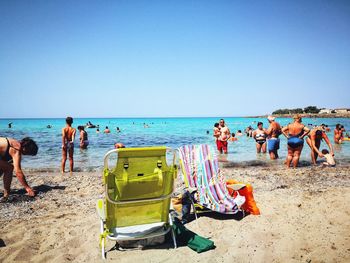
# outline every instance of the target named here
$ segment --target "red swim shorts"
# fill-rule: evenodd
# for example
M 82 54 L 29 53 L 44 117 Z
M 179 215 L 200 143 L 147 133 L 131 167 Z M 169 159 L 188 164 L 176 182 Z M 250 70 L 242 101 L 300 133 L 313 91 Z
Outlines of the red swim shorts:
M 217 140 L 217 149 L 220 153 L 225 152 L 223 153 L 227 153 L 227 147 L 228 143 L 227 141 L 223 141 Z

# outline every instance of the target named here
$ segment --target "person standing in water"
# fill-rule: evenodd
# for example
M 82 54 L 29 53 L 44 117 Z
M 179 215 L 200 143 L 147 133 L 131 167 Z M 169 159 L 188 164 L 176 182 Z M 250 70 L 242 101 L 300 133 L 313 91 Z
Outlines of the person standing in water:
M 258 122 L 257 127 L 257 129 L 253 131 L 252 137 L 255 139 L 256 143 L 256 147 L 257 153 L 266 153 L 266 139 L 267 135 L 265 129 L 263 128 L 263 124 L 262 122 Z
M 306 141 L 309 146 L 311 150 L 311 159 L 313 164 L 316 165 L 316 163 L 318 156 L 322 158 L 323 156 L 322 152 L 318 149 L 320 149 L 321 141 L 324 140 L 324 141 L 328 146 L 331 155 L 334 156 L 334 153 L 332 145 L 323 127 L 319 126 L 312 129 L 308 135 L 306 139 Z
M 289 168 L 291 163 L 292 163 L 293 167 L 296 168 L 298 164 L 302 149 L 303 149 L 304 141 L 304 137 L 309 134 L 310 130 L 310 129 L 305 126 L 302 122 L 302 119 L 300 115 L 296 114 L 293 118 L 294 122 L 290 124 L 289 124 L 282 129 L 282 132 L 284 135 L 288 140 L 288 154 L 286 162 L 287 167 Z
M 217 140 L 217 147 L 220 153 L 228 154 L 228 141 L 231 136 L 229 128 L 225 124 L 225 123 L 224 119 L 220 119 L 219 124 L 220 131 L 220 135 Z
M 275 121 L 275 117 L 271 116 L 267 116 L 269 117 L 267 118 L 270 124 L 267 130 L 266 129 L 266 133 L 268 136 L 267 143 L 267 147 L 270 157 L 270 159 L 276 159 L 279 157 L 278 154 L 278 150 L 280 145 L 280 141 L 279 137 L 281 133 L 282 133 L 280 124 Z
M 67 158 L 67 153 L 69 156 L 70 167 L 70 171 L 72 174 L 74 163 L 73 159 L 74 147 L 74 140 L 76 132 L 76 129 L 71 127 L 71 126 L 73 122 L 73 118 L 71 117 L 67 117 L 66 120 L 66 125 L 62 130 L 62 153 L 61 172 L 64 173 L 65 171 L 65 165 Z
M 78 126 L 78 128 L 80 135 L 79 139 L 80 141 L 80 148 L 83 149 L 87 149 L 88 144 L 89 146 L 88 135 L 86 131 L 85 132 L 84 126 Z

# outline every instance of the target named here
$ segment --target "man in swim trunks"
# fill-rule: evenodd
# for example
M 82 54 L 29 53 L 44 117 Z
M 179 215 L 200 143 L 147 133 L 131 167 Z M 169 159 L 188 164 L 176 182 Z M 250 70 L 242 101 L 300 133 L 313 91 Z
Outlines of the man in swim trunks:
M 21 168 L 21 161 L 22 155 L 30 155 L 35 156 L 38 151 L 38 147 L 36 143 L 31 139 L 27 137 L 19 141 L 10 138 L 6 138 L 0 137 L 0 175 L 4 174 L 3 175 L 4 194 L 3 200 L 7 200 L 10 193 L 10 189 L 12 180 L 12 173 L 14 169 L 16 176 L 21 184 L 25 189 L 29 196 L 35 196 L 35 192 L 28 184 L 26 180 L 23 172 Z
M 330 151 L 330 155 L 334 156 L 333 148 L 327 135 L 323 127 L 321 125 L 320 127 L 316 127 L 311 130 L 307 137 L 306 141 L 309 146 L 311 150 L 311 159 L 313 164 L 316 165 L 316 161 L 318 156 L 322 158 L 323 156 L 322 152 L 319 150 L 321 143 L 322 140 L 324 140 L 328 146 Z
M 266 139 L 267 135 L 265 129 L 263 128 L 263 124 L 262 122 L 258 122 L 257 125 L 258 128 L 257 129 L 253 131 L 252 137 L 255 139 L 256 143 L 256 147 L 257 153 L 260 153 L 261 151 L 264 153 L 266 153 Z
M 275 117 L 271 116 L 267 116 L 269 117 L 267 118 L 270 124 L 267 130 L 266 131 L 267 136 L 268 134 L 267 145 L 268 150 L 270 157 L 270 159 L 277 159 L 278 157 L 278 151 L 280 143 L 280 139 L 278 138 L 281 134 L 281 128 L 280 124 L 275 121 Z
M 224 153 L 226 154 L 228 153 L 228 149 L 227 148 L 228 142 L 227 142 L 231 135 L 230 132 L 229 128 L 225 125 L 225 123 L 224 119 L 220 119 L 219 123 L 220 125 L 220 135 L 217 140 L 217 147 L 220 153 Z
M 67 117 L 66 120 L 66 125 L 62 130 L 62 153 L 61 172 L 64 173 L 65 171 L 65 165 L 67 158 L 67 152 L 69 156 L 70 167 L 70 171 L 72 174 L 73 170 L 73 167 L 74 163 L 73 159 L 74 147 L 74 141 L 76 130 L 76 129 L 71 127 L 71 126 L 73 122 L 73 118 L 71 117 Z

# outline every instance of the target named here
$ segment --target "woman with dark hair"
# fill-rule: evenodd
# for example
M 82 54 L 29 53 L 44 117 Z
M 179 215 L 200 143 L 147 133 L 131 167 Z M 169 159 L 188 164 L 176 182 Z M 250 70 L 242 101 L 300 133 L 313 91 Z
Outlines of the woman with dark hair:
M 263 123 L 262 122 L 258 122 L 257 125 L 257 129 L 253 131 L 252 137 L 255 139 L 256 143 L 257 154 L 258 153 L 262 152 L 261 151 L 264 153 L 266 153 L 266 140 L 267 136 L 266 131 L 263 127 Z
M 80 133 L 80 148 L 83 149 L 87 149 L 87 147 L 89 144 L 87 132 L 84 130 L 84 126 L 78 126 L 78 129 Z
M 28 184 L 26 180 L 23 172 L 21 168 L 21 161 L 22 155 L 30 155 L 35 156 L 38 151 L 38 147 L 36 143 L 31 139 L 27 137 L 19 141 L 9 138 L 0 137 L 0 175 L 3 174 L 4 193 L 3 200 L 7 199 L 10 193 L 10 188 L 12 180 L 12 173 L 14 169 L 16 176 L 27 192 L 29 196 L 35 196 L 35 192 Z
M 71 117 L 67 117 L 66 120 L 66 125 L 62 130 L 62 153 L 61 172 L 64 173 L 65 171 L 65 165 L 67 158 L 67 153 L 69 157 L 70 167 L 70 171 L 72 174 L 73 170 L 73 167 L 74 163 L 73 159 L 74 147 L 74 141 L 76 130 L 76 129 L 71 127 L 71 126 L 73 122 L 73 118 Z
M 313 128 L 306 139 L 306 141 L 309 146 L 311 150 L 311 159 L 313 164 L 316 165 L 316 161 L 318 156 L 322 158 L 323 156 L 322 152 L 318 149 L 320 149 L 321 141 L 324 140 L 328 146 L 330 151 L 330 155 L 334 156 L 333 149 L 329 139 L 325 132 L 324 128 L 322 126 L 318 126 L 318 127 Z

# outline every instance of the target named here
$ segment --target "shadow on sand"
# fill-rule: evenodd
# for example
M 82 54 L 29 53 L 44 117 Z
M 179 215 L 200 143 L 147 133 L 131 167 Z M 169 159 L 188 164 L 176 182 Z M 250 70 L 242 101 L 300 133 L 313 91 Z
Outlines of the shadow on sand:
M 36 197 L 31 197 L 27 195 L 25 190 L 23 189 L 14 189 L 16 190 L 11 190 L 11 193 L 7 200 L 2 200 L 2 202 L 12 203 L 23 202 L 34 201 Z M 48 192 L 54 190 L 63 190 L 67 187 L 65 186 L 56 186 L 58 185 L 52 186 L 44 184 L 40 184 L 42 185 L 34 186 L 33 188 L 36 192 L 37 196 Z M 0 193 L 0 199 L 2 199 L 4 193 Z

